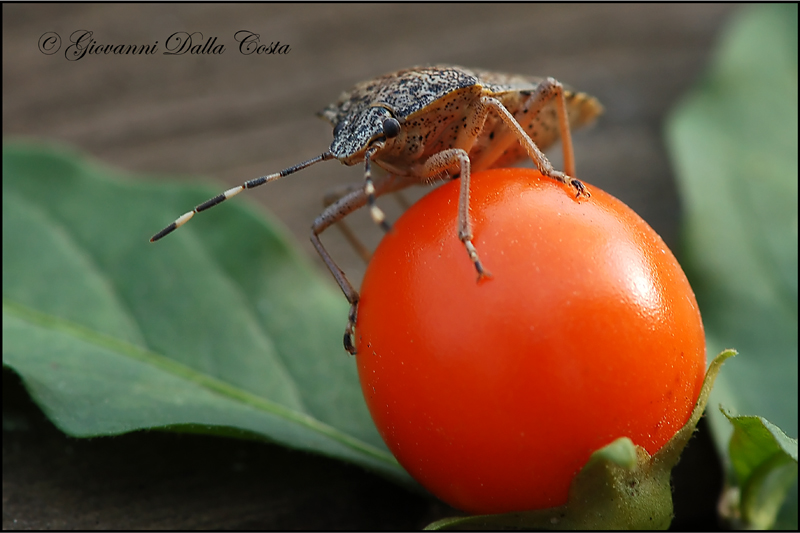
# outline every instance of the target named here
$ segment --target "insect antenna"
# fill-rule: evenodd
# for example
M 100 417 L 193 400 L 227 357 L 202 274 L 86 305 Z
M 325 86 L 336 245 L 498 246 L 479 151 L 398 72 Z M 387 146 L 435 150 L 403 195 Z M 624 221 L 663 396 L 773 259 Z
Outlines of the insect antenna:
M 199 205 L 192 210 L 186 213 L 150 238 L 150 242 L 154 242 L 159 240 L 183 225 L 191 219 L 195 214 L 213 207 L 245 190 L 279 179 L 299 171 L 319 162 L 329 160 L 334 158 L 333 154 L 329 151 L 327 151 L 316 157 L 285 169 L 277 173 L 264 176 L 247 181 L 236 187 L 229 189 Z

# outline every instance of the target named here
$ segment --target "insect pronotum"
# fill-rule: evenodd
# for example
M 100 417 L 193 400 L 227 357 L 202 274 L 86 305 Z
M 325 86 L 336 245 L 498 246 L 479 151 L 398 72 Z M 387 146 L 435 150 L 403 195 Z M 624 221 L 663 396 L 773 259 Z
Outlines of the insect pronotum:
M 589 123 L 602 112 L 602 106 L 592 96 L 567 89 L 554 79 L 505 74 L 446 65 L 405 69 L 357 84 L 319 114 L 333 125 L 333 142 L 328 150 L 314 158 L 283 170 L 245 182 L 199 205 L 153 236 L 151 242 L 157 241 L 189 221 L 195 214 L 210 208 L 248 189 L 285 177 L 319 162 L 335 159 L 348 166 L 364 163 L 364 182 L 337 195 L 312 224 L 311 241 L 351 305 L 344 340 L 346 350 L 355 355 L 354 332 L 359 295 L 318 238 L 323 231 L 357 209 L 367 205 L 372 219 L 386 231 L 390 229 L 383 212 L 376 204 L 376 197 L 416 184 L 445 179 L 461 178 L 457 226 L 458 235 L 478 273 L 478 279 L 489 276 L 474 245 L 469 213 L 469 185 L 471 172 L 510 165 L 529 157 L 542 174 L 572 187 L 577 197 L 590 195 L 583 183 L 575 178 L 571 130 Z M 555 170 L 542 151 L 561 137 L 565 172 Z M 384 169 L 386 173 L 373 179 L 372 163 Z

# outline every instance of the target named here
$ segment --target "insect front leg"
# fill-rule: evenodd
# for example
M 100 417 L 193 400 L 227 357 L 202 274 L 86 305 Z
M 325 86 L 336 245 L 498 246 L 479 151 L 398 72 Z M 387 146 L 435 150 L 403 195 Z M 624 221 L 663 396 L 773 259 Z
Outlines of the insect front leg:
M 480 102 L 487 109 L 497 113 L 533 161 L 539 171 L 544 175 L 573 187 L 577 192 L 577 196 L 589 194 L 582 182 L 572 177 L 571 173 L 574 173 L 574 160 L 566 107 L 561 84 L 551 78 L 547 79 L 538 86 L 532 98 L 533 103 L 530 109 L 536 114 L 552 97 L 558 100 L 557 111 L 564 150 L 565 165 L 567 173 L 556 171 L 550 162 L 543 153 L 526 133 L 524 129 L 500 101 L 492 97 L 486 96 L 481 97 Z
M 469 194 L 470 172 L 470 162 L 468 154 L 464 149 L 456 148 L 441 151 L 433 155 L 426 161 L 423 171 L 426 177 L 435 176 L 455 166 L 460 168 L 460 191 L 458 209 L 458 237 L 464 244 L 469 256 L 477 271 L 479 282 L 482 278 L 491 277 L 490 273 L 485 269 L 472 242 L 473 234 L 469 214 Z

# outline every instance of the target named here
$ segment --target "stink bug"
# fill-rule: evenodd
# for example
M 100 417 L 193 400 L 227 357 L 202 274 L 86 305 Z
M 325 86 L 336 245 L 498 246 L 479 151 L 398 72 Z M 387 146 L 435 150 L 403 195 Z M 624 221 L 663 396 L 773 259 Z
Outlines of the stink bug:
M 206 210 L 243 191 L 289 175 L 321 161 L 336 159 L 349 166 L 364 162 L 364 181 L 336 197 L 312 224 L 311 241 L 351 304 L 344 340 L 345 349 L 355 354 L 353 339 L 359 295 L 321 243 L 319 234 L 360 207 L 368 205 L 372 219 L 385 230 L 391 229 L 381 209 L 376 204 L 376 197 L 416 184 L 460 177 L 458 235 L 476 269 L 479 279 L 489 276 L 473 244 L 469 212 L 469 185 L 471 172 L 514 164 L 529 156 L 541 173 L 574 189 L 577 197 L 590 195 L 581 181 L 574 178 L 574 161 L 570 130 L 587 124 L 602 112 L 602 106 L 591 96 L 569 90 L 552 78 L 537 78 L 442 65 L 401 70 L 358 84 L 319 114 L 333 125 L 333 141 L 329 149 L 317 157 L 275 173 L 250 180 L 199 205 L 153 236 L 151 242 L 158 240 L 184 224 L 197 213 Z M 561 137 L 565 172 L 556 171 L 542 152 Z M 373 179 L 372 169 L 373 162 L 387 172 Z

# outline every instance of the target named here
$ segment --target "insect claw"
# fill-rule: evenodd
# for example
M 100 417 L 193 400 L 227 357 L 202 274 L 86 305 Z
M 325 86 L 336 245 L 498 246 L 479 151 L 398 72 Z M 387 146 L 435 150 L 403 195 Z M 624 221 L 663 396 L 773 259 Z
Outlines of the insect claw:
M 344 333 L 343 342 L 345 350 L 352 355 L 356 355 L 356 350 L 354 342 L 355 338 L 355 325 L 357 317 L 357 301 L 352 303 L 348 314 L 348 323 Z
M 587 198 L 591 197 L 591 194 L 583 183 L 579 179 L 572 178 L 570 183 L 576 190 L 576 199 L 580 198 L 581 195 L 585 195 Z
M 485 280 L 491 279 L 493 277 L 491 273 L 487 270 L 485 268 L 477 256 L 477 252 L 473 259 L 474 264 L 477 272 L 478 277 L 477 278 L 477 282 L 479 283 Z M 474 248 L 471 249 L 474 250 Z
M 479 271 L 478 272 L 477 283 L 481 283 L 482 282 L 487 281 L 493 278 L 493 275 L 487 270 L 486 270 L 481 266 Z
M 491 273 L 485 269 L 481 262 L 479 258 L 476 250 L 470 239 L 464 237 L 463 241 L 469 256 L 475 267 L 478 275 L 477 281 L 480 282 L 484 279 L 488 279 L 492 278 Z
M 349 329 L 345 331 L 343 339 L 343 344 L 346 351 L 352 355 L 356 355 L 356 351 L 355 347 L 353 343 L 353 335 Z

